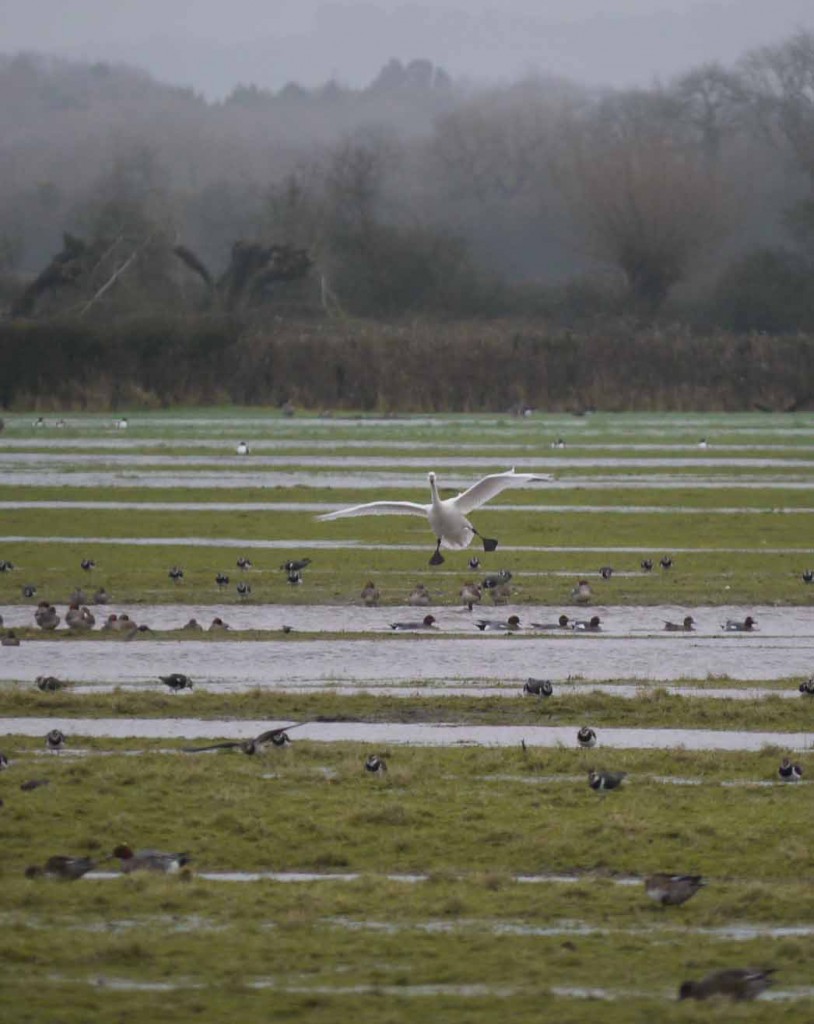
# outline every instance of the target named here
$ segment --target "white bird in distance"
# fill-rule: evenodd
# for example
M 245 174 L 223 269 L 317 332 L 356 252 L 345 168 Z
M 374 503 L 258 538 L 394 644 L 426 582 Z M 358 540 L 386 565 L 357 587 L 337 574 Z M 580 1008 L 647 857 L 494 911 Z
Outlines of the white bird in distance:
M 458 495 L 447 499 L 440 499 L 434 471 L 428 473 L 431 495 L 431 504 L 423 504 L 407 501 L 376 501 L 337 510 L 317 517 L 320 522 L 355 516 L 396 514 L 425 516 L 437 539 L 436 549 L 429 561 L 430 565 L 439 565 L 445 561 L 439 549 L 463 549 L 469 546 L 474 536 L 478 536 L 483 544 L 484 551 L 495 551 L 499 542 L 495 539 L 482 537 L 466 517 L 468 513 L 484 504 L 508 487 L 519 486 L 548 481 L 552 477 L 527 474 L 517 474 L 513 468 L 508 471 L 486 476 Z

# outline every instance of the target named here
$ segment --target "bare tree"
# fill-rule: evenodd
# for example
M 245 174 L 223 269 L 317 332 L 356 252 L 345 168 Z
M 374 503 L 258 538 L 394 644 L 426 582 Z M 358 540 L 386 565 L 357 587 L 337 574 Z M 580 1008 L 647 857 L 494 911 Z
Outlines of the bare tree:
M 582 229 L 590 253 L 620 269 L 634 301 L 645 311 L 653 312 L 663 303 L 670 289 L 687 275 L 694 258 L 720 239 L 727 219 L 721 180 L 707 164 L 702 149 L 682 131 L 679 106 L 675 98 L 662 93 L 633 93 L 614 95 L 598 105 L 590 114 L 572 125 L 558 170 L 559 182 L 570 203 L 573 216 Z

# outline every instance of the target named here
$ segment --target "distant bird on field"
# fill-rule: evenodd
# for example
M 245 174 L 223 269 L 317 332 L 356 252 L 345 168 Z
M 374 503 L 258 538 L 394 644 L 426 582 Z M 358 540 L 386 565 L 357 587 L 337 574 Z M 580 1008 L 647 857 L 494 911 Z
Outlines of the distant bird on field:
M 244 571 L 250 570 L 252 567 L 252 563 L 250 559 L 245 556 L 240 556 L 236 562 L 236 566 L 240 569 Z
M 222 589 L 228 585 L 230 581 L 229 576 L 222 572 L 218 572 L 216 575 L 215 580 L 217 586 Z
M 476 556 L 469 559 L 468 564 L 469 569 L 475 571 L 479 569 L 481 565 L 480 559 Z
M 431 596 L 426 586 L 422 583 L 418 583 L 412 590 L 409 595 L 407 601 L 408 605 L 416 607 L 425 607 L 429 605 L 431 601 Z
M 66 683 L 53 676 L 38 676 L 35 681 L 37 688 L 43 692 L 56 692 L 67 687 Z
M 682 623 L 676 623 L 669 621 L 665 621 L 664 626 L 664 630 L 674 632 L 682 631 L 685 632 L 694 631 L 694 621 L 693 617 L 688 615 L 684 618 Z
M 290 560 L 284 563 L 280 567 L 281 570 L 289 572 L 301 572 L 311 564 L 311 559 L 306 557 L 306 558 Z
M 7 560 L 0 560 L 0 572 L 9 572 L 14 570 L 15 566 L 11 561 Z
M 21 593 L 24 598 L 31 598 L 35 596 L 37 592 L 36 586 L 32 584 L 26 584 L 21 587 Z
M 672 567 L 673 563 L 673 559 L 669 556 L 663 556 L 659 563 L 663 570 L 668 570 Z
M 623 771 L 598 771 L 591 769 L 588 773 L 588 780 L 590 788 L 598 791 L 611 790 L 619 787 L 624 779 L 628 774 Z
M 808 569 L 803 571 L 802 578 L 803 582 L 809 584 L 814 582 L 814 569 Z
M 322 522 L 346 517 L 387 514 L 406 514 L 426 517 L 437 541 L 436 548 L 430 560 L 431 565 L 443 564 L 444 559 L 440 552 L 442 546 L 448 549 L 462 549 L 468 547 L 475 535 L 481 539 L 485 551 L 494 551 L 499 543 L 496 539 L 482 537 L 466 517 L 468 513 L 484 504 L 508 487 L 513 486 L 523 486 L 536 482 L 543 482 L 551 478 L 525 474 L 517 474 L 513 469 L 505 472 L 486 476 L 458 495 L 447 499 L 440 499 L 434 471 L 428 474 L 431 494 L 431 503 L 423 504 L 407 501 L 377 501 L 338 510 L 316 517 Z
M 599 569 L 600 576 L 604 579 L 607 580 L 611 578 L 614 570 L 611 566 L 604 566 Z
M 506 569 L 501 569 L 498 572 L 486 575 L 481 582 L 482 588 L 487 591 L 497 589 L 509 583 L 512 578 L 512 573 Z
M 184 866 L 190 862 L 190 856 L 186 853 L 167 853 L 155 850 L 148 850 L 134 851 L 127 844 L 120 844 L 113 849 L 112 857 L 120 860 L 121 870 L 125 873 L 131 873 L 138 870 L 146 870 L 171 874 L 178 873 Z
M 170 689 L 175 692 L 185 689 L 193 690 L 193 683 L 189 676 L 185 674 L 176 672 L 165 676 L 159 676 L 160 681 L 166 685 Z
M 209 627 L 209 632 L 217 633 L 226 631 L 230 629 L 229 625 L 225 623 L 223 619 L 219 617 L 214 617 Z
M 91 603 L 95 605 L 103 605 L 108 604 L 110 600 L 110 595 L 103 586 L 95 592 Z
M 596 745 L 597 739 L 595 731 L 591 728 L 587 726 L 583 726 L 578 730 L 577 737 L 577 741 L 579 746 L 585 749 L 591 749 Z
M 183 630 L 195 632 L 202 632 L 203 628 L 199 622 L 195 618 L 191 618 L 182 628 Z
M 755 620 L 751 616 L 747 616 L 743 621 L 727 619 L 725 624 L 721 625 L 721 629 L 728 632 L 751 632 L 756 624 Z
M 553 692 L 553 685 L 550 680 L 538 679 L 529 677 L 524 684 L 523 689 L 523 694 L 544 698 L 552 696 Z
M 651 572 L 653 568 L 653 563 L 651 559 L 646 558 L 641 561 L 640 564 L 641 567 L 644 572 Z
M 234 749 L 248 755 L 254 755 L 261 752 L 263 747 L 270 745 L 277 749 L 281 749 L 292 744 L 288 732 L 307 723 L 298 723 L 290 726 L 277 728 L 265 731 L 256 737 L 244 740 L 226 741 L 201 747 L 189 748 L 181 748 L 184 753 L 197 753 L 223 749 Z
M 361 600 L 366 607 L 374 607 L 378 605 L 380 598 L 380 591 L 373 581 L 368 580 L 363 587 L 360 594 Z
M 800 693 L 806 696 L 814 696 L 814 675 L 811 678 L 800 683 L 799 688 Z
M 26 878 L 49 877 L 65 881 L 72 881 L 77 880 L 97 866 L 94 860 L 84 857 L 72 857 L 60 855 L 49 857 L 44 866 L 31 865 L 26 869 L 25 874 Z
M 249 455 L 249 445 L 244 441 L 240 441 L 236 447 L 236 453 L 241 456 Z
M 383 774 L 387 772 L 387 765 L 385 760 L 379 756 L 374 754 L 371 754 L 366 758 L 364 766 L 366 772 L 373 773 Z
M 589 583 L 583 579 L 578 582 L 571 592 L 571 599 L 575 604 L 584 605 L 589 604 L 592 596 L 592 592 Z
M 251 596 L 251 586 L 247 581 L 242 581 L 237 584 L 236 589 L 237 593 L 241 598 L 245 598 Z
M 792 763 L 789 758 L 784 757 L 781 762 L 778 772 L 780 779 L 787 782 L 794 782 L 798 781 L 802 778 L 803 772 L 802 766 L 797 763 Z
M 176 565 L 170 568 L 168 573 L 168 577 L 177 583 L 184 579 L 184 572 L 181 566 Z
M 287 575 L 287 582 L 291 585 L 299 585 L 303 583 L 303 577 L 301 571 L 289 571 Z
M 87 572 L 91 572 L 96 568 L 96 564 L 93 560 L 89 559 L 83 559 L 80 564 L 81 569 Z
M 46 746 L 49 751 L 58 752 L 66 745 L 66 737 L 59 728 L 54 728 L 47 733 L 45 739 Z
M 475 604 L 479 604 L 482 599 L 482 589 L 479 583 L 473 582 L 467 582 L 461 587 L 460 594 L 463 606 L 471 612 Z
M 698 1000 L 704 1000 L 718 995 L 727 997 L 735 1001 L 753 1000 L 773 983 L 772 975 L 777 971 L 773 968 L 731 968 L 713 972 L 699 981 L 685 981 L 679 988 L 679 1000 L 691 998 Z
M 663 906 L 676 906 L 685 903 L 706 884 L 700 875 L 675 875 L 656 873 L 646 877 L 644 881 L 646 893 L 651 898 Z

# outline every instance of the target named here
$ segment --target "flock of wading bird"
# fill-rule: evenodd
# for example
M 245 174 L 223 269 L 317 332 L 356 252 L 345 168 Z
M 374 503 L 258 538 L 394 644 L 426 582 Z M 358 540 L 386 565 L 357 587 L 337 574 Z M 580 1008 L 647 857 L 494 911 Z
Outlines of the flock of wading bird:
M 337 510 L 317 517 L 322 521 L 365 515 L 407 514 L 425 516 L 437 540 L 429 563 L 434 566 L 445 562 L 440 549 L 463 550 L 478 536 L 486 553 L 497 550 L 498 540 L 481 536 L 466 516 L 508 487 L 544 482 L 551 477 L 517 473 L 513 470 L 487 476 L 453 498 L 440 499 L 435 472 L 428 473 L 431 499 L 429 505 L 405 501 L 376 501 Z M 139 871 L 188 874 L 189 854 L 146 849 L 135 851 L 127 844 L 120 844 L 104 859 L 55 855 L 25 870 L 27 878 L 49 877 L 65 881 L 75 881 L 104 863 L 117 859 L 124 874 Z M 736 1000 L 754 999 L 771 984 L 775 968 L 749 968 L 720 969 L 697 981 L 686 981 L 680 986 L 679 998 L 707 999 L 718 994 Z M 644 878 L 645 893 L 660 906 L 680 906 L 706 885 L 701 875 L 654 873 Z M 255 737 L 181 749 L 190 755 L 232 749 L 253 757 L 268 748 L 283 749 L 292 744 L 288 733 L 306 722 L 268 730 Z M 511 572 L 504 569 L 461 587 L 461 603 L 470 613 L 487 592 L 495 605 L 508 604 L 511 596 Z M 79 587 L 70 597 L 64 623 L 71 634 L 91 631 L 96 621 L 87 604 L 106 605 L 111 598 L 104 588 L 97 589 L 89 603 Z M 553 623 L 530 623 L 528 628 L 535 631 L 564 630 L 588 633 L 601 631 L 600 618 L 572 619 L 563 614 Z M 591 768 L 588 772 L 589 788 L 602 793 L 620 788 L 628 773 Z M 150 627 L 136 624 L 126 613 L 110 613 L 100 628 L 129 639 Z M 478 618 L 473 625 L 482 632 L 513 633 L 521 629 L 520 617 L 515 614 L 504 620 Z M 35 612 L 35 624 L 45 631 L 55 631 L 61 620 L 55 605 L 41 600 Z M 290 585 L 301 584 L 310 558 L 286 561 L 281 567 Z M 393 631 L 414 631 L 438 629 L 435 617 L 429 614 L 419 620 L 390 623 Z M 551 698 L 555 688 L 550 680 L 529 678 L 523 686 L 523 694 Z M 194 689 L 190 676 L 174 671 L 158 679 L 173 692 Z M 784 757 L 777 772 L 780 781 L 797 782 L 802 778 L 802 766 Z M 421 582 L 412 589 L 406 603 L 419 608 L 433 603 L 429 589 Z M 589 582 L 580 578 L 570 595 L 576 605 L 587 606 L 593 597 Z M 382 776 L 387 772 L 387 762 L 379 754 L 369 754 L 362 765 L 365 773 Z M 44 737 L 47 750 L 57 755 L 67 744 L 64 732 L 52 728 Z M 579 747 L 592 750 L 597 744 L 597 732 L 588 725 L 580 727 L 575 738 Z M 366 607 L 378 606 L 381 594 L 372 579 L 363 586 L 360 598 Z M 728 619 L 720 627 L 729 632 L 752 632 L 757 624 L 749 615 L 743 621 Z M 41 692 L 57 692 L 67 685 L 54 676 L 39 676 L 35 682 Z M 665 621 L 663 629 L 670 632 L 694 632 L 696 623 L 689 614 L 679 623 Z M 49 784 L 47 779 L 29 779 L 19 786 L 24 792 Z M 176 584 L 184 580 L 183 567 L 174 564 L 167 574 Z M 800 684 L 801 694 L 814 697 L 814 677 Z M 230 584 L 229 575 L 218 571 L 214 581 L 221 591 Z M 239 598 L 251 595 L 251 585 L 243 579 L 236 586 Z M 229 626 L 217 616 L 208 629 L 213 632 L 229 630 Z M 20 645 L 12 629 L 4 634 L 2 646 Z M 248 557 L 239 557 L 235 566 L 244 573 L 253 567 Z M 204 630 L 194 618 L 181 628 L 192 633 Z M 21 589 L 25 598 L 36 596 L 36 586 L 28 583 Z M 81 569 L 91 573 L 97 566 L 92 559 L 82 559 Z M 615 570 L 608 565 L 599 569 L 600 578 L 608 580 Z M 665 555 L 658 562 L 664 572 L 672 568 L 672 559 Z M 642 572 L 652 572 L 654 565 L 652 558 L 640 562 Z M 0 770 L 8 769 L 12 762 L 0 752 Z M 480 560 L 476 556 L 469 560 L 469 570 L 480 570 Z M 803 582 L 814 583 L 814 571 L 804 571 Z M 1 561 L 0 571 L 14 570 L 12 562 Z

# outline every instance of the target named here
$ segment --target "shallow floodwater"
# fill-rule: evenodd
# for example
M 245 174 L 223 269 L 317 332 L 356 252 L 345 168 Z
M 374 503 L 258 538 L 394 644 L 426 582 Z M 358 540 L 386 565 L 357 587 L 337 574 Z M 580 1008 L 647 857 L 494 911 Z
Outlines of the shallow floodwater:
M 520 747 L 522 741 L 530 747 L 572 747 L 574 743 L 574 726 L 489 726 L 383 723 L 327 723 L 307 722 L 297 729 L 297 739 L 321 742 L 342 742 L 426 746 L 453 746 Z M 56 715 L 47 719 L 47 726 L 61 728 L 68 738 L 75 736 L 107 738 L 180 739 L 191 740 L 244 739 L 272 728 L 291 725 L 291 721 L 170 719 L 93 719 L 61 718 Z M 805 752 L 814 748 L 814 732 L 735 732 L 710 730 L 604 728 L 602 732 L 602 749 L 665 749 L 757 751 L 768 745 L 781 747 L 786 751 Z M 8 735 L 43 736 L 45 722 L 43 718 L 10 717 L 3 720 L 3 728 Z

